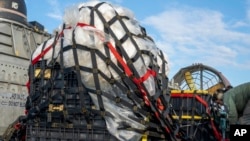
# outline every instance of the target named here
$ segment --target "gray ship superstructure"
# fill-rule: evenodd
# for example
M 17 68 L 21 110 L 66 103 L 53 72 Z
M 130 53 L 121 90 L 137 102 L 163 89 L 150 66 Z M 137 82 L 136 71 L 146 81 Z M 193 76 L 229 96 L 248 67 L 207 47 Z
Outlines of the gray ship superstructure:
M 24 0 L 0 0 L 0 137 L 8 126 L 19 116 L 24 114 L 26 98 L 28 94 L 28 91 L 26 87 L 26 83 L 28 80 L 28 67 L 30 63 L 30 58 L 32 53 L 35 48 L 43 42 L 51 37 L 51 35 L 44 31 L 44 27 L 36 21 L 27 22 L 27 14 L 25 2 Z

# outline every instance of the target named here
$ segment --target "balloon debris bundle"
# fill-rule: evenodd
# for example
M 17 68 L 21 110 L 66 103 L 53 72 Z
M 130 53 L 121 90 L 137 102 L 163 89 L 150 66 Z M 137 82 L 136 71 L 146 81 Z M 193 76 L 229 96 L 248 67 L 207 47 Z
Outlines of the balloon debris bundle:
M 167 56 L 157 47 L 152 38 L 147 35 L 146 31 L 135 18 L 132 12 L 122 7 L 105 2 L 92 1 L 69 7 L 65 10 L 64 21 L 62 25 L 57 31 L 54 37 L 41 44 L 33 53 L 29 73 L 30 79 L 28 85 L 30 94 L 27 100 L 26 107 L 27 111 L 26 132 L 26 139 L 30 139 L 34 138 L 41 139 L 47 138 L 64 139 L 68 139 L 74 133 L 73 140 L 140 140 L 144 138 L 156 140 L 176 140 L 184 135 L 179 130 L 177 123 L 173 122 L 170 112 L 169 103 L 170 94 L 168 88 L 168 65 Z M 45 134 L 49 132 L 52 134 Z

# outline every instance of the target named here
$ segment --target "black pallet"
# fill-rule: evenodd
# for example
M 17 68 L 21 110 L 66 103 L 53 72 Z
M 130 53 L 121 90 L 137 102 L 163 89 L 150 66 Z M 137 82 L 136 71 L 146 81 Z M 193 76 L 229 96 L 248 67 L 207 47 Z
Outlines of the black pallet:
M 115 137 L 110 134 L 105 128 L 96 128 L 88 129 L 87 127 L 85 128 L 66 128 L 60 127 L 62 128 L 56 127 L 57 128 L 50 127 L 46 127 L 30 125 L 27 125 L 26 130 L 26 141 L 118 141 Z
M 202 116 L 206 115 L 207 110 L 205 106 L 194 98 L 189 98 L 181 97 L 177 98 L 175 97 L 171 97 L 170 102 L 172 106 L 172 108 L 178 116 L 179 115 L 189 115 L 193 113 L 195 115 Z M 208 106 L 209 106 L 212 96 L 208 94 L 198 94 L 200 95 L 195 94 L 198 96 L 208 104 Z
M 92 102 L 90 97 L 87 92 L 80 92 L 78 88 L 82 85 L 78 83 L 78 78 L 74 70 L 65 70 L 62 74 L 59 64 L 49 65 L 48 67 L 46 60 L 40 61 L 31 68 L 31 76 L 32 82 L 30 95 L 31 99 L 30 110 L 29 108 L 30 115 L 26 127 L 26 141 L 118 141 L 115 137 L 111 135 L 107 129 L 105 120 L 104 119 L 97 110 L 91 109 L 94 105 Z M 51 73 L 49 78 L 42 77 L 44 72 L 46 69 L 50 69 Z M 35 70 L 40 70 L 40 76 L 35 76 L 34 74 Z M 85 107 L 88 112 L 84 113 L 82 112 L 83 106 Z

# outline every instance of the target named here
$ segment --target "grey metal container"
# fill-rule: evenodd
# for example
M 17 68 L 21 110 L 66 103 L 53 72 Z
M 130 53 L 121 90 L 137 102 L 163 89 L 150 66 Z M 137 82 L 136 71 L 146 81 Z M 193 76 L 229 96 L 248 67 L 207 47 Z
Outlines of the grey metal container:
M 52 36 L 46 32 L 39 30 L 37 30 L 31 25 L 28 26 L 26 18 L 26 8 L 25 4 L 23 0 L 0 0 L 0 137 L 8 126 L 19 116 L 24 114 L 24 108 L 26 100 L 28 93 L 26 86 L 26 82 L 28 81 L 28 68 L 30 61 L 31 55 L 35 48 L 43 42 Z

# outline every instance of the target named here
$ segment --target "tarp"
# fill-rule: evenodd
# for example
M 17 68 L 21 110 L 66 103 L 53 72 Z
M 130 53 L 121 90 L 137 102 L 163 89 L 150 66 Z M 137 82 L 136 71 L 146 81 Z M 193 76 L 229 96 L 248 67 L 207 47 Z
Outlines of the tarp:
M 250 82 L 248 82 L 239 85 L 231 89 L 224 93 L 224 97 L 223 99 L 224 103 L 228 106 L 229 110 L 229 123 L 232 124 L 237 124 L 239 123 L 238 118 L 242 116 L 243 115 L 244 117 L 244 121 L 242 118 L 242 123 L 247 122 L 245 121 L 250 120 L 250 116 L 247 117 L 246 115 L 250 113 L 249 111 L 250 107 L 249 101 L 250 99 Z
M 144 133 L 149 130 L 149 137 L 154 131 L 158 138 L 175 138 L 178 129 L 172 121 L 169 115 L 168 102 L 170 95 L 167 90 L 168 73 L 169 69 L 166 55 L 157 47 L 152 38 L 146 34 L 146 30 L 142 27 L 129 10 L 104 2 L 92 1 L 87 3 L 83 3 L 79 5 L 70 7 L 65 10 L 64 22 L 56 35 L 39 46 L 32 55 L 32 73 L 40 72 L 41 77 L 34 76 L 30 78 L 30 96 L 32 100 L 31 108 L 28 113 L 28 117 L 32 117 L 38 113 L 37 106 L 39 107 L 39 113 L 48 107 L 46 104 L 42 105 L 37 97 L 41 97 L 50 102 L 49 104 L 64 104 L 66 112 L 70 114 L 68 109 L 69 105 L 64 102 L 68 100 L 68 95 L 73 95 L 73 91 L 66 91 L 64 88 L 70 86 L 65 84 L 73 81 L 66 81 L 65 77 L 68 77 L 68 71 L 77 76 L 77 88 L 70 89 L 76 89 L 79 99 L 73 100 L 81 100 L 81 111 L 77 114 L 89 117 L 90 113 L 96 112 L 105 119 L 108 131 L 119 140 L 137 140 L 141 139 Z M 52 77 L 48 82 L 52 82 L 52 86 L 47 83 L 43 74 L 46 74 L 46 69 L 56 70 L 52 66 L 57 63 L 62 67 L 57 79 Z M 55 88 L 62 89 L 56 93 L 62 99 L 55 102 L 47 100 L 54 98 L 50 95 L 50 90 Z M 88 106 L 93 108 L 87 108 L 84 97 L 90 96 L 94 105 Z M 62 86 L 57 87 L 57 80 L 62 80 Z M 53 87 L 45 89 L 47 85 Z M 63 81 L 61 76 L 65 76 Z M 66 94 L 65 98 L 61 96 Z

